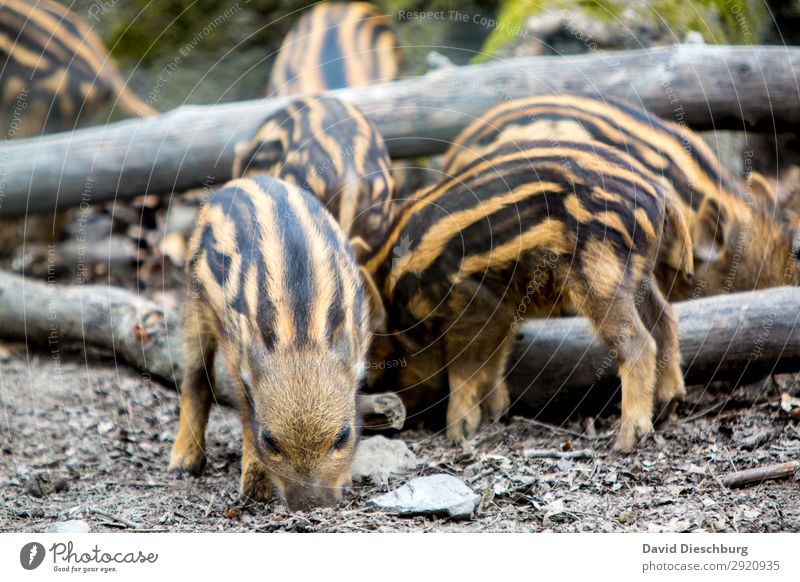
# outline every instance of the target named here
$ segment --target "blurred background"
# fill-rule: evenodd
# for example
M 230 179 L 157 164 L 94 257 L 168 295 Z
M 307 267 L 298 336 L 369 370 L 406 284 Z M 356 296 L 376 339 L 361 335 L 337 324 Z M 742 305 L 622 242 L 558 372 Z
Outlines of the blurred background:
M 405 75 L 423 74 L 427 69 L 426 55 L 433 49 L 458 65 L 512 56 L 583 53 L 590 50 L 586 38 L 604 50 L 642 48 L 685 42 L 702 42 L 720 44 L 795 44 L 800 36 L 800 1 L 794 0 L 554 0 L 379 0 L 373 2 L 391 19 L 407 57 Z M 233 2 L 210 0 L 77 0 L 64 3 L 91 26 L 103 41 L 123 73 L 131 74 L 130 87 L 145 99 L 161 77 L 162 81 L 153 106 L 161 112 L 185 103 L 212 103 L 262 97 L 273 58 L 285 34 L 310 2 L 287 0 L 256 0 Z M 172 65 L 179 55 L 180 67 Z

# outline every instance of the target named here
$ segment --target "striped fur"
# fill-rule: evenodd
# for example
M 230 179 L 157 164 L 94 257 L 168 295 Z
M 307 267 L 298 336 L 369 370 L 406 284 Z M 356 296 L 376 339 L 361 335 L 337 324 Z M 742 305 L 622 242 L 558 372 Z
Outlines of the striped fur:
M 321 92 L 327 90 L 359 86 L 377 82 L 394 80 L 398 77 L 404 60 L 397 36 L 391 28 L 389 20 L 374 5 L 364 2 L 325 2 L 316 5 L 299 19 L 284 40 L 272 69 L 268 90 L 269 94 L 286 95 Z
M 396 377 L 371 377 L 370 383 L 394 386 L 413 403 L 417 392 L 449 386 L 447 433 L 454 442 L 476 431 L 483 411 L 490 419 L 500 417 L 509 401 L 503 375 L 513 332 L 523 319 L 568 311 L 588 317 L 604 341 L 618 356 L 623 388 L 623 419 L 616 447 L 628 451 L 651 427 L 652 406 L 665 404 L 684 391 L 678 358 L 676 324 L 671 310 L 651 278 L 663 237 L 675 237 L 684 260 L 679 266 L 688 277 L 692 274 L 691 243 L 679 212 L 671 206 L 668 184 L 632 159 L 596 142 L 564 142 L 556 148 L 546 142 L 526 142 L 498 148 L 446 180 L 419 193 L 396 219 L 384 243 L 364 264 L 375 315 L 374 327 L 389 333 L 375 338 L 372 359 L 407 358 L 408 366 L 395 368 Z M 663 361 L 663 369 L 656 379 L 656 357 Z
M 233 171 L 233 178 L 263 174 L 274 176 L 312 192 L 338 220 L 345 233 L 368 248 L 380 243 L 387 225 L 394 186 L 390 166 L 391 162 L 382 137 L 373 123 L 364 116 L 357 107 L 332 97 L 310 97 L 295 100 L 268 118 L 250 142 L 237 145 Z
M 4 122 L 8 128 L 17 117 L 19 128 L 15 132 L 15 137 L 21 137 L 73 129 L 79 119 L 88 120 L 112 100 L 126 111 L 136 115 L 154 115 L 154 111 L 128 90 L 98 38 L 84 22 L 65 7 L 48 0 L 27 1 L 19 0 L 4 0 L 0 9 L 0 49 L 4 62 L 0 78 L 0 103 L 7 116 Z
M 200 473 L 205 462 L 204 435 L 213 389 L 207 377 L 218 351 L 239 394 L 243 426 L 242 496 L 263 499 L 276 487 L 291 509 L 334 503 L 347 483 L 357 435 L 356 390 L 363 374 L 367 339 L 368 312 L 354 257 L 340 228 L 311 194 L 273 177 L 234 180 L 213 194 L 201 211 L 189 247 L 189 284 L 184 309 L 185 370 L 182 385 L 180 426 L 173 450 L 171 468 Z
M 678 195 L 682 213 L 692 233 L 697 267 L 695 280 L 691 283 L 676 277 L 673 269 L 660 263 L 657 268 L 658 280 L 672 301 L 713 294 L 762 288 L 797 283 L 791 246 L 792 234 L 779 222 L 774 193 L 763 178 L 753 172 L 746 184 L 733 180 L 708 147 L 697 135 L 676 124 L 665 121 L 641 109 L 615 100 L 569 95 L 548 97 L 535 97 L 507 102 L 493 108 L 462 131 L 446 154 L 443 166 L 446 173 L 452 173 L 484 155 L 503 143 L 541 139 L 557 145 L 560 141 L 594 139 L 634 158 L 653 172 L 660 174 L 670 181 Z

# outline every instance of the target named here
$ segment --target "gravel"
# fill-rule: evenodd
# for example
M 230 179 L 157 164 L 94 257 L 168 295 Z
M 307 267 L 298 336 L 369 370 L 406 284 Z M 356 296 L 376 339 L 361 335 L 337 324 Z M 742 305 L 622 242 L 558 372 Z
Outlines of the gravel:
M 486 428 L 465 446 L 452 446 L 436 428 L 405 430 L 390 441 L 405 444 L 420 464 L 386 483 L 367 481 L 355 485 L 344 503 L 336 508 L 292 514 L 278 501 L 243 508 L 237 504 L 241 427 L 235 410 L 213 407 L 208 432 L 209 463 L 202 478 L 183 478 L 165 470 L 179 413 L 177 393 L 98 352 L 84 353 L 61 346 L 56 360 L 50 352 L 37 352 L 21 344 L 5 344 L 7 354 L 0 375 L 0 532 L 47 532 L 57 523 L 80 519 L 94 531 L 262 532 L 531 531 L 583 532 L 679 531 L 800 532 L 800 480 L 786 479 L 734 490 L 723 489 L 718 480 L 724 473 L 800 458 L 800 427 L 781 407 L 776 387 L 694 388 L 674 419 L 664 423 L 630 456 L 618 456 L 610 450 L 614 416 L 572 420 L 552 429 L 518 417 Z M 377 510 L 368 502 L 417 478 L 445 474 L 460 480 L 480 498 L 470 520 L 425 516 L 402 516 Z M 590 451 L 589 458 L 525 458 L 531 450 Z M 589 426 L 599 437 L 584 439 L 570 435 Z

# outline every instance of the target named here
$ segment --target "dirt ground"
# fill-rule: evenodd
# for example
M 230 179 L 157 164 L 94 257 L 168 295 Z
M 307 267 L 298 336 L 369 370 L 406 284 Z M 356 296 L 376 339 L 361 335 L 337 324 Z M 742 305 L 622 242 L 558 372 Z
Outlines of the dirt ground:
M 775 386 L 771 381 L 727 392 L 694 388 L 675 419 L 662 424 L 655 435 L 630 456 L 612 455 L 608 435 L 613 418 L 594 420 L 595 438 L 578 438 L 567 431 L 582 432 L 587 420 L 569 422 L 554 430 L 515 416 L 508 423 L 487 428 L 466 447 L 452 447 L 441 434 L 419 429 L 399 434 L 423 462 L 415 474 L 449 473 L 463 478 L 483 498 L 472 521 L 459 521 L 425 517 L 403 518 L 369 509 L 367 500 L 408 480 L 409 474 L 383 486 L 356 485 L 342 506 L 306 514 L 291 514 L 278 502 L 235 510 L 239 465 L 240 424 L 234 410 L 215 407 L 209 427 L 209 465 L 202 479 L 183 478 L 165 471 L 178 413 L 177 393 L 102 355 L 60 351 L 59 358 L 15 344 L 3 346 L 0 373 L 0 495 L 0 531 L 43 532 L 62 519 L 84 519 L 94 531 L 295 531 L 299 532 L 492 531 L 624 532 L 629 531 L 800 532 L 800 480 L 770 481 L 740 490 L 726 490 L 719 482 L 720 475 L 732 471 L 800 458 L 800 426 L 781 412 Z M 589 450 L 596 456 L 585 460 L 525 459 L 524 449 L 558 449 Z

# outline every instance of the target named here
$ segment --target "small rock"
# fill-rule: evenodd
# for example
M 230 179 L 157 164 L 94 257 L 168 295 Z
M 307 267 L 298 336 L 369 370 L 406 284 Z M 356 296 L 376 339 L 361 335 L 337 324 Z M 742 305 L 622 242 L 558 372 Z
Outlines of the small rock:
M 98 434 L 102 435 L 107 434 L 113 431 L 115 427 L 114 423 L 106 421 L 107 422 L 102 422 L 98 425 L 97 430 Z
M 390 476 L 412 470 L 417 467 L 419 461 L 404 441 L 397 439 L 388 439 L 380 435 L 364 439 L 359 443 L 352 466 L 352 476 L 354 481 L 358 482 L 369 480 L 377 484 L 384 484 L 388 482 Z
M 67 520 L 69 521 L 57 522 L 47 531 L 50 533 L 89 533 L 91 529 L 88 523 L 83 520 Z
M 505 496 L 508 492 L 508 488 L 506 480 L 496 481 L 492 486 L 493 495 L 498 496 Z
M 753 520 L 757 519 L 760 515 L 760 511 L 759 511 L 755 509 L 747 509 L 743 511 L 742 516 L 744 519 L 752 521 Z
M 462 481 L 452 476 L 444 474 L 415 478 L 398 489 L 370 500 L 369 504 L 383 510 L 408 516 L 415 515 L 445 515 L 455 519 L 467 519 L 471 517 L 480 499 L 479 495 L 475 493 Z
M 571 468 L 573 464 L 571 460 L 567 459 L 557 459 L 556 465 L 559 470 L 563 472 L 567 472 Z
M 26 484 L 26 490 L 32 497 L 42 498 L 53 493 L 58 493 L 68 489 L 67 482 L 62 477 L 54 476 L 47 472 L 41 472 L 30 476 Z

